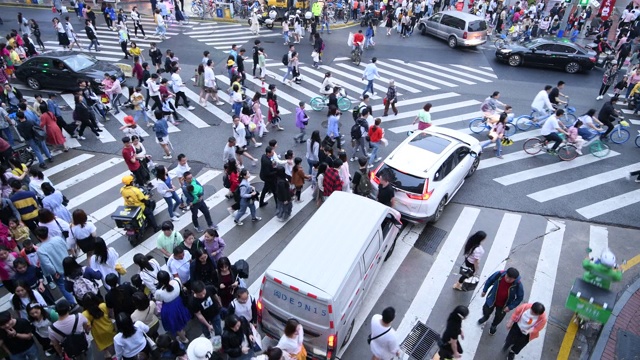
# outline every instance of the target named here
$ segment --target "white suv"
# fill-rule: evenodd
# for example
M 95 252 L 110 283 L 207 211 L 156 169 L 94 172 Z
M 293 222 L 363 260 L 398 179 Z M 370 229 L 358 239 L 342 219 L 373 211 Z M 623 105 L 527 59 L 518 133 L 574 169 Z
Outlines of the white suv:
M 394 208 L 400 212 L 405 219 L 414 222 L 436 222 L 442 214 L 444 208 L 464 183 L 466 178 L 474 174 L 479 164 L 481 149 L 479 141 L 471 136 L 452 129 L 434 126 L 424 130 L 414 132 L 404 141 L 369 175 L 372 186 L 372 196 L 377 196 L 379 180 L 378 176 L 382 173 L 387 173 L 390 177 L 390 182 L 395 191 Z

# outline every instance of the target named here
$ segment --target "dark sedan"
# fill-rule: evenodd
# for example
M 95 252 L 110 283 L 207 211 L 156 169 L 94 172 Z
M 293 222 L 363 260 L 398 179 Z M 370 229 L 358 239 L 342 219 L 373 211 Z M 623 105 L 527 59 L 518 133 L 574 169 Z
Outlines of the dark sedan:
M 561 69 L 572 74 L 577 72 L 590 70 L 595 66 L 596 60 L 596 53 L 581 46 L 564 39 L 548 38 L 540 38 L 520 44 L 511 44 L 497 49 L 495 55 L 498 60 L 505 62 L 514 67 L 523 65 L 530 66 Z
M 124 74 L 121 69 L 107 62 L 98 60 L 88 54 L 72 51 L 54 51 L 41 54 L 28 59 L 16 68 L 15 74 L 20 81 L 24 82 L 32 89 L 37 90 L 45 88 L 50 89 L 57 89 L 73 91 L 77 88 L 78 80 L 83 79 L 91 80 L 93 89 L 98 90 L 105 73 L 117 76 L 124 84 Z

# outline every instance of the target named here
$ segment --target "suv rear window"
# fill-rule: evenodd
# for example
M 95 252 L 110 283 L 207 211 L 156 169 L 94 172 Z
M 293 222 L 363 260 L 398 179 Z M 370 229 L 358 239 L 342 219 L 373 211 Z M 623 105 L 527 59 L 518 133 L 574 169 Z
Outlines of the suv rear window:
M 430 152 L 437 154 L 439 154 L 451 144 L 449 140 L 426 133 L 421 133 L 414 138 L 408 143 L 411 145 Z
M 472 32 L 479 31 L 483 31 L 487 30 L 487 26 L 485 21 L 483 20 L 476 20 L 478 21 L 473 21 L 469 22 L 468 27 L 468 31 Z
M 386 164 L 383 164 L 375 175 L 378 177 L 383 173 L 385 173 L 391 177 L 390 183 L 396 188 L 410 193 L 418 194 L 422 194 L 425 186 L 426 179 L 418 177 L 408 174 L 402 172 Z

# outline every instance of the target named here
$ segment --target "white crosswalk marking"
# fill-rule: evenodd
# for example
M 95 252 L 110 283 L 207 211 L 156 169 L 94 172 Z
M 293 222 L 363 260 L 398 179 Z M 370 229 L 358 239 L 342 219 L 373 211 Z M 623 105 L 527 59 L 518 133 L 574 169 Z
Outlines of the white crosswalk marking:
M 630 192 L 609 198 L 609 199 L 594 203 L 576 210 L 576 211 L 587 219 L 590 219 L 625 207 L 640 202 L 640 190 L 636 190 Z

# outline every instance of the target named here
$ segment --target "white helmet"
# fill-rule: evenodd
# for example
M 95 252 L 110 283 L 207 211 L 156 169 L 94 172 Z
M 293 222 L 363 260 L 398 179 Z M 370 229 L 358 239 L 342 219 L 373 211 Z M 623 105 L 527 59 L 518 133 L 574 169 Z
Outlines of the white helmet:
M 311 11 L 307 11 L 305 14 L 305 19 L 310 20 L 313 16 L 312 12 Z
M 610 267 L 614 267 L 616 264 L 616 258 L 609 248 L 605 248 L 600 256 L 600 263 L 606 266 Z

